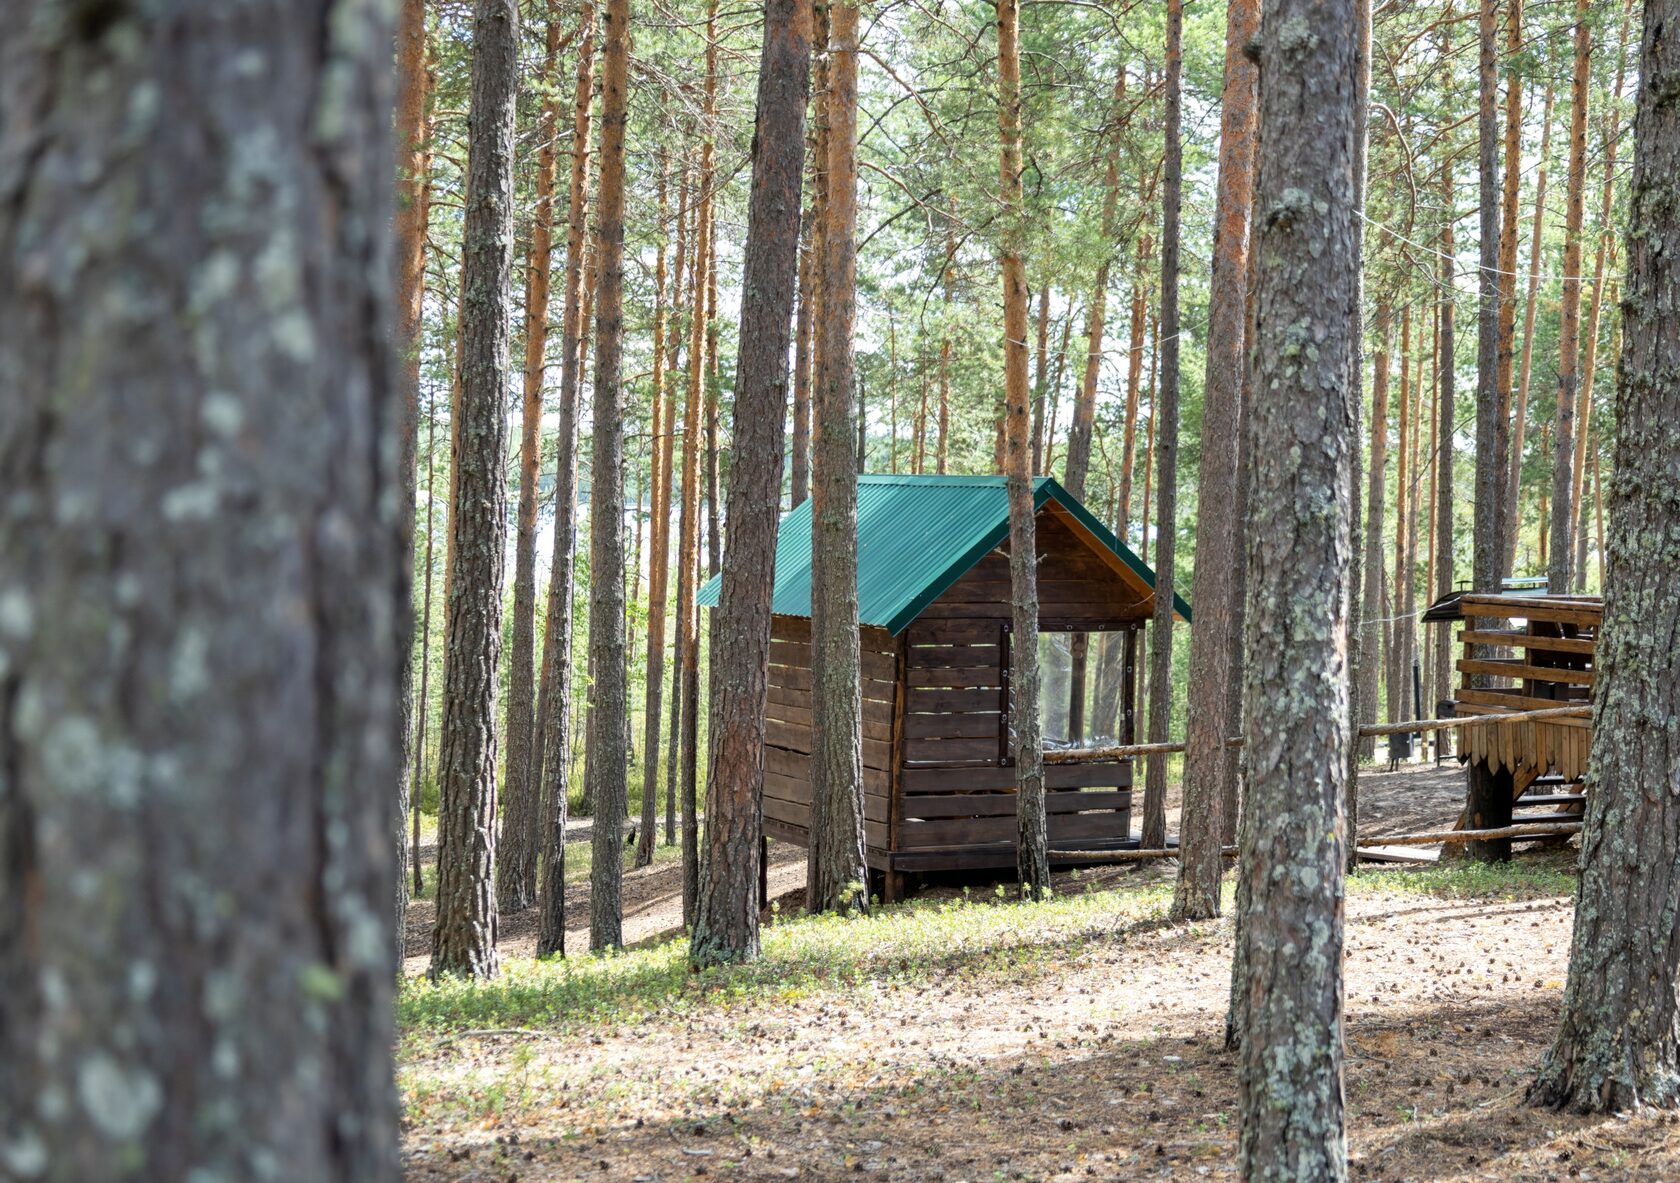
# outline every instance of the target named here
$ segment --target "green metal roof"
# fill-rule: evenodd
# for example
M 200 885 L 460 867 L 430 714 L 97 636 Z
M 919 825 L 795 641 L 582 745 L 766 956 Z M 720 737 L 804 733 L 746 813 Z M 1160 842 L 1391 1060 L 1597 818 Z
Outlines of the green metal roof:
M 898 633 L 974 565 L 1008 537 L 1008 505 L 1004 476 L 925 476 L 866 474 L 858 476 L 858 581 L 860 622 Z M 811 503 L 807 500 L 784 517 L 779 528 L 772 609 L 777 614 L 809 617 L 811 610 Z M 1034 479 L 1035 511 L 1054 500 L 1153 589 L 1155 573 L 1051 477 Z M 704 608 L 718 605 L 721 577 L 714 577 L 699 591 L 698 604 Z M 1178 615 L 1189 622 L 1191 607 L 1181 596 L 1173 596 Z

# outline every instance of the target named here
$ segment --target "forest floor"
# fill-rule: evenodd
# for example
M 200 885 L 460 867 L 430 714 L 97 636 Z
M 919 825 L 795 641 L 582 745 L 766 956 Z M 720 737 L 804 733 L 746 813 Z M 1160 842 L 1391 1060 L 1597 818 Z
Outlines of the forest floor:
M 597 1179 L 609 1183 L 726 1179 L 1041 1180 L 1234 1178 L 1237 1058 L 1222 1049 L 1232 941 L 1229 920 L 1177 926 L 1165 921 L 1175 863 L 1111 867 L 1056 875 L 1057 898 L 1037 906 L 1012 902 L 1008 888 L 976 882 L 928 885 L 910 903 L 858 920 L 801 917 L 802 852 L 778 845 L 760 962 L 691 975 L 675 931 L 681 880 L 670 856 L 626 876 L 628 952 L 536 962 L 516 926 L 503 924 L 504 974 L 490 985 L 409 983 L 402 994 L 400 1063 L 407 1177 L 416 1183 Z M 1680 1178 L 1680 1124 L 1657 1116 L 1597 1120 L 1525 1108 L 1521 1096 L 1552 1034 L 1567 964 L 1573 878 L 1573 850 L 1524 853 L 1511 866 L 1370 867 L 1349 878 L 1346 975 L 1348 1126 L 1354 1180 L 1603 1180 Z M 1362 831 L 1448 826 L 1462 801 L 1462 775 L 1451 767 L 1361 778 Z M 428 904 L 416 905 L 409 969 L 422 971 Z M 588 906 L 581 880 L 567 911 Z

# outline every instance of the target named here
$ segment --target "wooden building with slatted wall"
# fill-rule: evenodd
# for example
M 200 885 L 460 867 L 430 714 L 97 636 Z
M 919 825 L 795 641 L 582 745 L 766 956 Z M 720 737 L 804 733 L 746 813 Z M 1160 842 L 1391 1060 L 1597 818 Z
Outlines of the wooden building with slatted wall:
M 866 856 L 888 899 L 900 896 L 905 872 L 1014 867 L 1016 860 L 1015 774 L 1010 706 L 1011 599 L 1006 488 L 1002 477 L 860 475 L 858 526 Z M 1131 742 L 1139 632 L 1154 610 L 1154 573 L 1052 478 L 1035 479 L 1041 653 L 1084 653 L 1084 695 L 1072 693 L 1078 675 L 1046 680 L 1046 704 L 1057 709 L 1063 741 Z M 781 525 L 777 549 L 765 756 L 764 829 L 769 836 L 806 846 L 811 804 L 811 509 L 808 501 L 790 513 Z M 1095 850 L 1136 846 L 1131 827 L 1133 765 L 1122 760 L 1052 765 L 1045 769 L 1050 845 Z M 719 579 L 700 592 L 700 606 L 716 606 Z M 1175 597 L 1177 614 L 1188 622 L 1190 605 Z
M 1432 604 L 1422 619 L 1442 627 L 1462 624 L 1455 639 L 1464 648 L 1455 664 L 1461 680 L 1450 708 L 1458 716 L 1514 713 L 1577 707 L 1583 715 L 1462 729 L 1457 755 L 1471 778 L 1486 778 L 1482 786 L 1472 782 L 1457 829 L 1489 829 L 1521 822 L 1568 820 L 1584 813 L 1584 782 L 1591 742 L 1591 720 L 1586 715 L 1596 677 L 1595 645 L 1604 617 L 1601 597 L 1548 595 L 1542 590 L 1520 590 L 1491 594 L 1455 592 Z M 1487 843 L 1486 857 L 1508 857 L 1512 843 L 1508 839 Z

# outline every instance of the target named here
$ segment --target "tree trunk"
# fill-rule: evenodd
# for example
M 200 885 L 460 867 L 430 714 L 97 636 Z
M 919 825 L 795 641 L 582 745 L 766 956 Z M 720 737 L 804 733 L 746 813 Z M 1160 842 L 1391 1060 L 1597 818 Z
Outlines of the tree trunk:
M 1023 253 L 1023 199 L 1021 179 L 1021 96 L 1018 0 L 997 0 L 998 62 L 998 107 L 1001 223 L 1000 260 L 1003 280 L 1006 425 L 1006 480 L 1008 503 L 1012 622 L 1010 637 L 1010 707 L 1013 718 L 1017 821 L 1017 869 L 1023 897 L 1043 900 L 1050 890 L 1039 696 L 1037 562 L 1034 495 L 1030 459 L 1030 393 L 1028 383 L 1028 292 Z
M 1355 34 L 1356 69 L 1353 102 L 1354 119 L 1352 248 L 1355 262 L 1353 295 L 1349 311 L 1348 391 L 1351 459 L 1346 496 L 1351 510 L 1350 537 L 1350 564 L 1348 621 L 1359 622 L 1362 614 L 1362 587 L 1356 564 L 1366 547 L 1360 484 L 1362 457 L 1361 431 L 1364 408 L 1364 288 L 1363 243 L 1368 140 L 1367 114 L 1370 94 L 1371 0 L 1355 0 L 1356 27 Z M 1359 751 L 1355 728 L 1375 716 L 1374 702 L 1361 699 L 1360 690 L 1365 684 L 1362 672 L 1368 659 L 1360 626 L 1350 622 L 1348 637 L 1348 671 L 1352 691 L 1344 805 L 1346 833 L 1357 834 Z M 1346 869 L 1351 872 L 1355 865 L 1354 843 L 1346 844 Z
M 1387 679 L 1387 722 L 1397 722 L 1419 717 L 1409 713 L 1409 640 L 1415 637 L 1415 624 L 1406 614 L 1403 597 L 1411 577 L 1407 567 L 1407 532 L 1416 498 L 1409 485 L 1413 477 L 1409 461 L 1413 427 L 1411 409 L 1411 334 L 1410 303 L 1402 304 L 1398 359 L 1396 478 L 1392 612 L 1395 616 Z
M 1054 456 L 1057 431 L 1057 420 L 1065 372 L 1065 363 L 1071 337 L 1072 326 L 1077 318 L 1078 308 L 1072 305 L 1064 317 L 1059 347 L 1056 358 L 1054 377 L 1048 391 L 1049 411 L 1049 421 L 1046 436 L 1043 469 L 1048 471 L 1054 468 Z
M 1115 223 L 1119 192 L 1121 142 L 1117 128 L 1108 150 L 1101 224 L 1105 252 L 1099 261 L 1093 281 L 1086 327 L 1087 346 L 1082 380 L 1070 429 L 1063 485 L 1077 499 L 1083 499 L 1088 473 L 1105 323 L 1106 299 L 1112 255 L 1107 252 L 1115 237 Z M 1123 66 L 1117 70 L 1112 96 L 1113 118 L 1119 120 L 1125 96 L 1125 71 Z
M 1130 532 L 1133 478 L 1136 452 L 1136 435 L 1144 359 L 1144 344 L 1147 319 L 1147 289 L 1145 275 L 1152 250 L 1150 237 L 1147 231 L 1141 237 L 1136 254 L 1137 273 L 1132 286 L 1124 431 L 1123 435 L 1118 513 L 1115 520 L 1115 534 L 1124 543 L 1129 543 L 1132 536 Z
M 888 307 L 889 329 L 888 401 L 889 407 L 889 455 L 888 472 L 896 476 L 898 470 L 898 405 L 897 382 L 896 337 L 896 320 Z
M 814 297 L 816 268 L 814 260 L 811 224 L 814 219 L 814 199 L 802 222 L 795 337 L 794 386 L 790 501 L 795 508 L 809 497 L 810 465 L 811 368 L 813 327 L 811 303 Z
M 1602 186 L 1592 291 L 1587 318 L 1573 467 L 1573 496 L 1579 519 L 1574 567 L 1574 592 L 1584 593 L 1586 589 L 1586 560 L 1588 541 L 1585 485 L 1601 313 L 1605 288 L 1607 256 L 1614 249 L 1612 223 L 1621 94 L 1625 78 L 1626 54 L 1631 16 L 1631 0 L 1625 0 L 1620 35 L 1617 45 L 1617 69 L 1608 107 L 1604 117 L 1603 140 L 1604 179 Z
M 812 61 L 812 91 L 807 142 L 811 195 L 805 218 L 809 229 L 805 266 L 807 274 L 802 281 L 810 288 L 810 356 L 805 370 L 807 413 L 805 444 L 795 458 L 804 464 L 803 496 L 794 499 L 796 505 L 810 496 L 811 452 L 813 441 L 814 387 L 821 364 L 822 337 L 820 329 L 824 283 L 822 271 L 827 256 L 824 238 L 827 221 L 828 116 L 830 0 L 813 0 Z
M 956 245 L 954 223 L 955 197 L 950 199 L 951 216 L 945 220 L 946 252 L 941 278 L 942 293 L 941 342 L 939 370 L 938 436 L 936 454 L 936 473 L 946 475 L 949 455 L 950 415 L 950 366 L 952 355 L 951 323 L 952 313 L 952 269 L 955 264 Z
M 1436 453 L 1432 476 L 1435 497 L 1434 560 L 1434 595 L 1438 598 L 1454 590 L 1454 434 L 1456 407 L 1455 387 L 1454 284 L 1454 186 L 1451 156 L 1442 161 L 1441 188 L 1443 211 L 1438 277 L 1439 291 L 1438 318 L 1439 327 L 1437 432 L 1435 439 Z M 1438 702 L 1455 697 L 1452 664 L 1453 641 L 1449 629 L 1433 629 L 1434 696 Z M 1451 750 L 1451 732 L 1436 732 L 1440 753 Z M 1442 54 L 1451 54 L 1445 25 L 1442 29 Z
M 537 714 L 543 729 L 541 749 L 534 756 L 533 778 L 541 793 L 538 955 L 544 956 L 565 951 L 564 845 L 575 728 L 572 721 L 572 677 L 577 474 L 576 458 L 584 239 L 587 210 L 587 181 L 594 66 L 595 12 L 591 2 L 580 6 L 568 202 L 568 235 L 562 311 L 562 353 L 556 452 L 555 521 Z
M 1422 460 L 1422 438 L 1423 406 L 1428 386 L 1423 380 L 1421 332 L 1417 344 L 1419 355 L 1414 362 L 1414 379 L 1411 400 L 1411 424 L 1408 467 L 1409 474 L 1405 551 L 1399 600 L 1405 630 L 1404 659 L 1401 675 L 1405 682 L 1407 700 L 1416 699 L 1419 681 L 1411 676 L 1419 665 L 1417 589 L 1418 524 L 1420 509 L 1418 474 Z M 1411 701 L 1414 715 L 1402 717 L 1423 717 L 1424 703 Z M 1410 321 L 1409 306 L 1403 324 L 1403 337 L 1407 336 Z
M 1583 219 L 1587 113 L 1591 55 L 1591 0 L 1577 0 L 1574 45 L 1575 52 L 1571 94 L 1572 103 L 1566 202 L 1562 297 L 1559 333 L 1558 388 L 1551 505 L 1551 529 L 1548 586 L 1555 594 L 1567 594 L 1572 587 L 1576 509 L 1574 497 L 1574 446 L 1579 388 L 1580 309 L 1582 259 L 1581 236 Z
M 402 460 L 409 415 L 393 269 L 392 5 L 253 5 L 234 17 L 206 4 L 12 9 L 0 137 L 5 196 L 0 208 L 0 488 L 0 940 L 0 1174 L 44 1181 L 247 1178 L 258 1161 L 277 1178 L 382 1183 L 400 1178 L 393 1065 L 394 900 L 400 895 L 393 789 L 401 783 L 399 676 L 409 607 Z
M 700 458 L 705 408 L 703 399 L 706 363 L 705 340 L 707 323 L 717 310 L 709 304 L 707 278 L 715 250 L 713 208 L 716 96 L 716 0 L 708 0 L 706 73 L 702 121 L 703 131 L 696 217 L 696 255 L 691 278 L 694 309 L 690 325 L 688 370 L 689 388 L 684 424 L 683 501 L 680 521 L 679 632 L 681 651 L 679 655 L 681 731 L 677 749 L 681 781 L 681 838 L 684 926 L 692 925 L 699 884 L 698 868 L 697 761 L 699 693 L 699 622 L 696 601 L 699 574 Z
M 1552 82 L 1548 79 L 1543 105 L 1542 126 L 1543 130 L 1536 175 L 1535 205 L 1532 223 L 1529 268 L 1526 292 L 1522 351 L 1514 410 L 1506 500 L 1509 509 L 1505 521 L 1507 557 L 1505 567 L 1513 572 L 1521 524 L 1520 495 L 1524 443 L 1544 231 L 1545 204 L 1554 94 Z
M 593 805 L 590 915 L 592 952 L 622 946 L 622 837 L 627 808 L 628 681 L 626 655 L 626 578 L 622 523 L 624 506 L 623 275 L 629 0 L 609 0 L 604 11 L 598 195 L 594 224 L 595 298 L 595 351 L 592 434 L 589 648 L 592 669 L 586 763 L 586 791 Z
M 1187 705 L 1186 750 L 1180 843 L 1182 854 L 1171 914 L 1182 920 L 1219 916 L 1225 830 L 1226 740 L 1241 721 L 1229 716 L 1232 590 L 1236 551 L 1244 545 L 1233 492 L 1239 485 L 1239 425 L 1245 412 L 1241 400 L 1246 348 L 1247 276 L 1257 130 L 1258 66 L 1247 54 L 1260 26 L 1260 0 L 1235 0 L 1227 10 L 1220 152 L 1209 304 L 1201 462 L 1198 480 L 1197 550 L 1191 601 L 1204 606 L 1199 628 L 1191 630 L 1189 680 L 1196 689 Z
M 541 433 L 550 276 L 551 238 L 556 161 L 554 143 L 558 121 L 558 91 L 549 90 L 538 125 L 539 145 L 529 259 L 526 270 L 524 371 L 512 631 L 505 730 L 506 785 L 498 844 L 498 909 L 510 914 L 534 905 L 537 893 L 537 860 L 540 825 L 540 790 L 533 776 L 536 582 L 535 561 Z M 542 78 L 549 84 L 556 80 L 562 29 L 552 9 L 547 25 Z
M 397 31 L 396 142 L 398 181 L 395 227 L 396 285 L 396 340 L 402 365 L 403 419 L 401 426 L 399 468 L 403 506 L 397 525 L 404 583 L 401 603 L 406 606 L 397 619 L 396 653 L 399 694 L 399 730 L 402 746 L 395 803 L 398 860 L 395 926 L 399 963 L 404 943 L 408 880 L 404 836 L 412 796 L 419 788 L 409 775 L 415 737 L 412 584 L 417 471 L 421 336 L 425 289 L 426 234 L 429 217 L 431 152 L 427 117 L 433 79 L 428 68 L 424 0 L 403 0 Z
M 1173 698 L 1172 649 L 1176 539 L 1176 491 L 1179 414 L 1179 312 L 1178 303 L 1179 223 L 1182 181 L 1182 146 L 1180 141 L 1182 49 L 1182 0 L 1168 0 L 1166 30 L 1165 131 L 1161 257 L 1161 300 L 1157 350 L 1160 360 L 1160 382 L 1157 395 L 1156 452 L 1157 536 L 1155 590 L 1150 653 L 1151 661 L 1148 742 L 1165 743 L 1170 730 Z M 1147 757 L 1141 843 L 1155 849 L 1165 845 L 1165 799 L 1167 762 L 1164 755 Z
M 710 239 L 715 246 L 708 258 L 707 274 L 708 306 L 714 311 L 707 321 L 706 344 L 706 432 L 707 578 L 715 577 L 721 569 L 722 533 L 719 512 L 720 447 L 718 425 L 720 380 L 719 375 L 720 338 L 719 321 L 715 311 L 719 306 L 717 267 L 717 209 L 714 201 L 711 211 Z
M 799 218 L 812 17 L 810 0 L 768 0 L 759 80 L 737 369 L 734 430 L 735 456 L 729 488 L 729 532 L 720 604 L 713 626 L 719 660 L 714 681 L 716 730 L 708 785 L 706 845 L 691 950 L 692 964 L 703 966 L 754 959 L 758 952 L 758 878 L 762 824 L 763 758 L 775 551 L 778 529 L 788 385 L 787 357 L 799 262 Z
M 1598 640 L 1592 745 L 1570 968 L 1558 1036 L 1528 1096 L 1533 1103 L 1598 1112 L 1680 1104 L 1680 946 L 1673 920 L 1680 855 L 1680 801 L 1671 790 L 1674 780 L 1673 719 L 1680 706 L 1680 652 L 1672 642 L 1680 623 L 1680 603 L 1673 594 L 1680 561 L 1680 388 L 1674 383 L 1672 359 L 1680 349 L 1680 330 L 1669 303 L 1680 278 L 1680 210 L 1671 180 L 1680 166 L 1680 120 L 1669 96 L 1669 82 L 1680 69 L 1680 47 L 1668 34 L 1679 15 L 1672 0 L 1655 0 L 1646 7 L 1634 142 L 1624 317 L 1627 327 L 1614 408 L 1616 482 L 1611 501 L 1603 627 Z
M 1095 414 L 1111 256 L 1105 253 L 1098 265 L 1087 320 L 1087 349 L 1082 385 L 1076 400 L 1065 465 L 1064 485 L 1073 497 L 1082 501 L 1085 496 Z M 1071 655 L 1068 694 L 1068 738 L 1076 742 L 1083 741 L 1085 728 L 1084 709 L 1089 643 L 1089 634 L 1081 631 L 1070 638 Z M 1116 209 L 1118 201 L 1121 145 L 1117 129 L 1109 150 L 1102 213 L 1102 234 L 1105 248 L 1114 241 Z M 1113 93 L 1114 119 L 1119 120 L 1125 91 L 1125 70 L 1118 69 Z M 1046 310 L 1041 308 L 1040 354 L 1040 383 L 1042 387 L 1047 338 L 1043 329 Z M 1035 409 L 1042 411 L 1042 398 L 1037 401 Z M 1037 471 L 1035 443 L 1033 472 Z
M 857 486 L 852 334 L 855 298 L 857 7 L 841 2 L 830 9 L 827 128 L 825 257 L 821 268 L 822 312 L 814 413 L 815 427 L 812 522 L 812 801 L 807 900 L 811 912 L 867 908 L 861 751 L 861 696 L 856 547 Z
M 430 976 L 491 977 L 496 971 L 497 910 L 494 892 L 496 793 L 495 701 L 500 650 L 506 531 L 506 420 L 504 406 L 510 360 L 510 292 L 518 11 L 512 0 L 478 0 L 474 15 L 469 157 L 463 242 L 462 396 L 455 512 L 456 546 L 447 605 L 447 637 L 440 774 L 437 907 Z
M 1515 347 L 1516 287 L 1519 235 L 1518 224 L 1522 166 L 1522 78 L 1517 63 L 1523 48 L 1523 0 L 1505 0 L 1507 68 L 1505 109 L 1503 185 L 1499 218 L 1497 348 L 1497 378 L 1503 469 L 1496 475 L 1500 485 L 1500 504 L 1497 579 L 1512 574 L 1507 539 L 1514 534 L 1514 521 L 1519 515 L 1515 488 L 1509 480 L 1520 463 L 1520 453 L 1513 450 L 1512 418 Z
M 1479 236 L 1476 432 L 1474 481 L 1472 586 L 1478 591 L 1497 592 L 1502 577 L 1502 501 L 1506 458 L 1508 410 L 1502 407 L 1499 379 L 1500 343 L 1500 314 L 1506 286 L 1500 275 L 1500 194 L 1497 74 L 1498 50 L 1497 0 L 1480 0 L 1479 26 L 1478 191 Z
M 663 700 L 665 640 L 669 582 L 669 537 L 674 436 L 674 401 L 666 387 L 666 340 L 670 301 L 667 296 L 667 260 L 664 231 L 669 212 L 667 166 L 662 155 L 658 188 L 660 235 L 656 248 L 651 394 L 656 425 L 650 445 L 653 489 L 649 546 L 648 639 L 645 694 L 642 811 L 635 863 L 638 868 L 652 864 L 657 830 L 657 797 Z M 676 263 L 680 285 L 681 255 Z
M 1352 431 L 1350 310 L 1357 291 L 1355 195 L 1356 0 L 1276 0 L 1262 25 L 1266 84 L 1261 96 L 1261 136 L 1265 149 L 1257 206 L 1259 268 L 1254 356 L 1256 390 L 1276 392 L 1250 407 L 1253 485 L 1245 729 L 1250 807 L 1245 812 L 1238 874 L 1248 882 L 1239 991 L 1245 1004 L 1239 1065 L 1240 1173 L 1247 1179 L 1341 1180 L 1347 1175 L 1342 1075 L 1343 797 L 1350 702 L 1345 651 L 1349 606 Z M 1310 326 L 1311 348 L 1303 348 L 1302 325 Z
M 1031 456 L 1032 471 L 1036 474 L 1044 471 L 1044 418 L 1048 373 L 1048 360 L 1050 283 L 1046 282 L 1041 288 L 1036 326 L 1036 363 L 1033 388 Z
M 1367 505 L 1364 526 L 1363 581 L 1360 657 L 1358 669 L 1359 688 L 1356 698 L 1363 712 L 1357 723 L 1377 722 L 1383 629 L 1382 618 L 1392 613 L 1383 612 L 1385 499 L 1388 433 L 1390 350 L 1392 339 L 1392 297 L 1385 292 L 1377 301 L 1375 319 L 1376 345 L 1373 356 L 1372 407 L 1366 493 Z M 1368 737 L 1355 742 L 1362 758 L 1375 758 L 1376 739 Z
M 421 593 L 422 615 L 420 623 L 419 690 L 414 717 L 411 792 L 412 836 L 407 871 L 412 877 L 412 888 L 415 895 L 423 893 L 424 883 L 421 856 L 421 795 L 424 787 L 430 681 L 430 637 L 434 551 L 433 528 L 436 408 L 427 408 L 425 550 L 422 562 L 423 578 Z M 400 936 L 406 949 L 406 930 Z
M 664 840 L 667 847 L 677 843 L 677 804 L 680 780 L 678 755 L 681 742 L 683 642 L 686 613 L 682 606 L 683 570 L 681 545 L 682 533 L 679 519 L 677 559 L 679 600 L 675 617 L 670 692 L 671 707 L 666 750 Z M 682 278 L 686 259 L 689 276 L 688 316 L 703 315 L 703 296 L 695 286 L 694 278 L 698 262 L 699 235 L 697 218 L 690 219 L 689 206 L 693 187 L 686 159 L 679 208 L 679 226 L 677 240 L 677 269 L 674 285 L 673 305 L 681 308 Z M 671 333 L 668 348 L 668 371 L 675 375 L 681 345 L 688 334 L 680 329 Z M 674 392 L 670 396 L 673 440 L 669 449 L 674 451 L 676 396 Z M 690 222 L 695 250 L 685 251 Z M 671 479 L 674 487 L 677 472 L 673 467 Z M 688 429 L 685 417 L 685 455 Z M 687 496 L 685 484 L 681 496 Z M 698 200 L 693 207 L 698 213 Z

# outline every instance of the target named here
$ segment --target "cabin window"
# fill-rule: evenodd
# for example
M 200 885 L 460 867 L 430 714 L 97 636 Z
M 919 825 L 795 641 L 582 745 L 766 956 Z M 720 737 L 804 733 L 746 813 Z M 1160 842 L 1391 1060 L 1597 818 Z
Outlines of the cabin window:
M 1134 741 L 1135 721 L 1131 718 L 1132 696 L 1127 693 L 1128 648 L 1135 652 L 1134 630 L 1091 631 L 1045 627 L 1038 634 L 1042 744 L 1046 750 L 1107 748 Z M 1011 686 L 1007 752 L 1013 754 L 1016 733 L 1016 699 Z M 1074 676 L 1083 651 L 1084 678 Z

